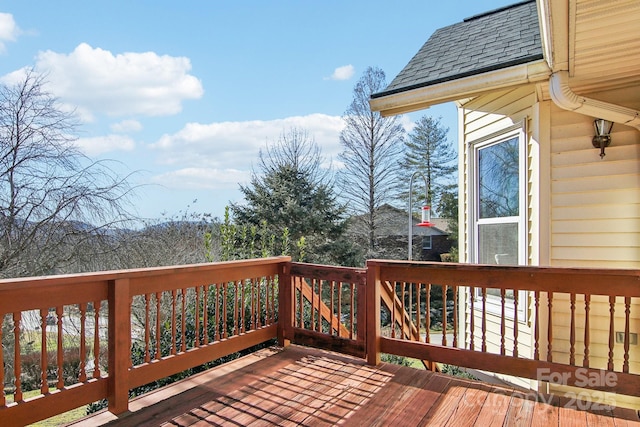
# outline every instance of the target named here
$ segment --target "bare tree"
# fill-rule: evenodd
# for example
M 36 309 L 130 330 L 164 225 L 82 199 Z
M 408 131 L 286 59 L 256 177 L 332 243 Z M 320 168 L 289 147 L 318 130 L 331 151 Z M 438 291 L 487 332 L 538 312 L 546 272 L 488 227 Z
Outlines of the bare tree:
M 65 112 L 54 97 L 46 91 L 44 77 L 31 70 L 18 83 L 11 85 L 0 84 L 0 277 L 13 277 L 56 273 L 64 271 L 86 239 L 93 239 L 129 219 L 131 188 L 126 177 L 121 177 L 104 161 L 93 161 L 81 153 L 74 144 L 77 123 L 72 113 Z
M 371 95 L 384 89 L 386 85 L 384 72 L 377 68 L 369 67 L 354 87 L 353 99 L 344 116 L 346 126 L 340 134 L 340 141 L 343 148 L 340 157 L 344 164 L 344 169 L 340 171 L 338 177 L 341 184 L 342 194 L 347 200 L 353 214 L 358 215 L 357 222 L 351 228 L 363 237 L 370 253 L 375 252 L 376 231 L 378 227 L 377 211 L 379 207 L 392 200 L 397 179 L 404 132 L 398 116 L 386 118 L 371 110 L 369 103 Z

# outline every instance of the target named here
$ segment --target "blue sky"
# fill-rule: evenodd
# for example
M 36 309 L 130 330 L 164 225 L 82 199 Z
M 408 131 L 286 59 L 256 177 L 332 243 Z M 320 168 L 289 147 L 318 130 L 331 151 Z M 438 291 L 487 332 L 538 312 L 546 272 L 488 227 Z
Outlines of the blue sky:
M 383 69 L 389 83 L 437 28 L 460 22 L 467 17 L 513 3 L 517 0 L 415 1 L 212 1 L 118 0 L 100 1 L 0 0 L 0 81 L 9 82 L 26 67 L 47 73 L 48 89 L 66 107 L 75 109 L 81 122 L 77 144 L 91 158 L 119 160 L 121 173 L 139 171 L 133 184 L 143 184 L 135 201 L 139 215 L 150 218 L 175 215 L 187 209 L 222 216 L 225 205 L 242 199 L 238 184 L 248 182 L 260 149 L 292 127 L 305 129 L 318 143 L 326 160 L 337 160 L 342 117 L 352 98 L 353 87 L 368 65 Z M 457 114 L 452 103 L 402 117 L 407 128 L 423 114 L 441 117 L 452 141 L 456 140 Z

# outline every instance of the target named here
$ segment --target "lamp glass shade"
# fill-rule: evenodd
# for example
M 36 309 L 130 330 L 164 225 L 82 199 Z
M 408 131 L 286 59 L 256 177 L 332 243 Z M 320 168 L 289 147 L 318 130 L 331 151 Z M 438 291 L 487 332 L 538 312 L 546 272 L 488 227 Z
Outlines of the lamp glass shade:
M 613 122 L 603 119 L 596 119 L 595 121 L 594 119 L 594 124 L 595 132 L 597 136 L 602 136 L 609 135 L 611 132 L 613 126 Z

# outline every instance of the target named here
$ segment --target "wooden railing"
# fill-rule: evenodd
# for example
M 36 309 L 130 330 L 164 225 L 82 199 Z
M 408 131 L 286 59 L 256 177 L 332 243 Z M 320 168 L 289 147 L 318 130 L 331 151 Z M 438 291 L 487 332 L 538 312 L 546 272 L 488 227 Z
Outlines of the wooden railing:
M 352 354 L 378 364 L 382 352 L 542 381 L 560 378 L 566 384 L 636 396 L 640 393 L 640 353 L 635 341 L 640 327 L 640 272 L 633 270 L 574 269 L 491 266 L 372 260 L 363 269 L 291 263 L 288 256 L 232 262 L 0 281 L 0 337 L 4 348 L 0 355 L 0 425 L 24 425 L 106 398 L 109 410 L 117 414 L 128 410 L 129 390 L 275 338 L 284 346 L 291 342 Z M 600 381 L 603 373 L 615 376 L 615 382 Z
M 640 353 L 635 345 L 640 324 L 640 272 L 636 270 L 617 270 L 486 266 L 475 265 L 372 260 L 367 263 L 368 273 L 367 313 L 377 318 L 368 320 L 367 352 L 369 363 L 378 364 L 381 352 L 423 359 L 567 386 L 574 386 L 634 396 L 640 396 Z M 430 324 L 433 304 L 429 291 L 435 287 L 441 291 L 438 307 L 441 330 L 434 333 Z M 396 310 L 386 314 L 380 303 L 389 297 L 390 292 L 396 299 Z M 410 330 L 412 334 L 396 333 L 397 316 L 401 317 L 401 330 Z M 391 317 L 391 332 L 384 333 Z
M 365 358 L 366 316 L 366 270 L 363 269 L 292 263 L 289 272 L 289 278 L 282 282 L 287 285 L 281 287 L 281 300 L 284 338 L 293 342 L 332 350 Z
M 0 354 L 0 408 L 0 425 L 25 425 L 101 399 L 108 399 L 109 410 L 120 414 L 128 409 L 129 390 L 267 341 L 277 337 L 278 281 L 290 257 L 264 259 L 208 264 L 0 281 L 0 334 L 3 350 Z

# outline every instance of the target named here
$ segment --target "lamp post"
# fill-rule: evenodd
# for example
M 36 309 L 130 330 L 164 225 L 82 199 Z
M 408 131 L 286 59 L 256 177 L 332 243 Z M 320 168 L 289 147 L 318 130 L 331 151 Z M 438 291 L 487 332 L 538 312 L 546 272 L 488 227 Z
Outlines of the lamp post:
M 428 192 L 429 188 L 427 179 L 423 173 L 417 171 L 412 174 L 410 179 L 409 198 L 409 203 L 408 216 L 409 220 L 408 227 L 408 260 L 412 261 L 412 246 L 413 228 L 412 205 L 413 185 L 413 181 L 416 176 L 419 175 L 424 179 L 425 185 L 425 202 L 428 204 L 422 208 L 421 222 L 417 226 L 430 227 L 434 225 L 430 221 L 430 202 Z

